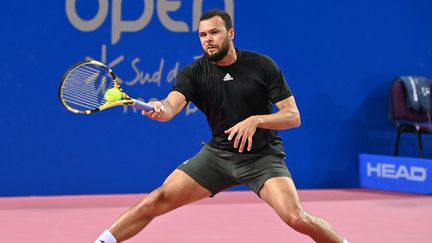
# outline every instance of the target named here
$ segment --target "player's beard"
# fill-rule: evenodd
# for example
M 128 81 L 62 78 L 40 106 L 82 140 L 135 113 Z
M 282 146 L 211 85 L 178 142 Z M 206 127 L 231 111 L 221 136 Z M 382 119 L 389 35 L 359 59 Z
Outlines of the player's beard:
M 230 42 L 228 37 L 222 44 L 218 52 L 217 52 L 213 54 L 208 54 L 208 52 L 205 52 L 205 54 L 209 59 L 211 61 L 215 62 L 219 61 L 225 57 L 228 53 L 230 46 Z

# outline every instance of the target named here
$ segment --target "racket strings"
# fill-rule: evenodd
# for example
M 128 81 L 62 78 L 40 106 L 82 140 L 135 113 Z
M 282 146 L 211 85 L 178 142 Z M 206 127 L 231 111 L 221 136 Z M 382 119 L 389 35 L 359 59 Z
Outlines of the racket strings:
M 64 90 L 67 92 L 64 92 L 64 96 L 67 96 L 72 99 L 78 98 L 81 99 L 86 100 L 90 103 L 96 103 L 94 102 L 98 100 L 100 92 L 105 93 L 104 88 L 102 88 L 98 90 L 83 90 L 83 86 L 78 84 L 75 82 L 69 82 L 64 84 Z
M 61 94 L 63 101 L 70 107 L 79 111 L 95 110 L 106 102 L 104 98 L 104 95 L 107 90 L 114 87 L 114 81 L 112 76 L 105 67 L 100 66 L 93 64 L 86 63 L 86 64 L 77 67 L 69 74 L 63 82 Z
M 65 101 L 77 106 L 79 107 L 73 107 L 79 110 L 83 110 L 94 109 L 103 104 L 103 100 L 101 98 L 101 88 L 95 89 L 96 84 L 93 82 L 79 82 L 83 79 L 79 76 L 71 75 L 65 83 L 63 89 L 63 96 Z

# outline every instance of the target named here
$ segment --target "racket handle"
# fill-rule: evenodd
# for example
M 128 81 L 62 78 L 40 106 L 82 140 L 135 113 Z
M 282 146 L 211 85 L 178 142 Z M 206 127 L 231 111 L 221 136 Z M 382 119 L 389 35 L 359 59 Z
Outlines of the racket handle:
M 154 109 L 153 106 L 147 103 L 143 102 L 139 100 L 133 99 L 133 102 L 132 107 L 133 107 L 140 110 L 149 111 Z

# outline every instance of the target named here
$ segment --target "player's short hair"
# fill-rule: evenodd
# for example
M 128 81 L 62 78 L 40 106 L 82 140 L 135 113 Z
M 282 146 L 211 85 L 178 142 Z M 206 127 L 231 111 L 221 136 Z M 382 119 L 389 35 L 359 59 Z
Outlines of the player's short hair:
M 205 12 L 204 12 L 200 18 L 200 22 L 211 18 L 215 16 L 217 16 L 221 17 L 225 24 L 226 31 L 232 28 L 233 28 L 232 20 L 230 15 L 226 12 L 222 10 L 218 9 L 212 9 Z

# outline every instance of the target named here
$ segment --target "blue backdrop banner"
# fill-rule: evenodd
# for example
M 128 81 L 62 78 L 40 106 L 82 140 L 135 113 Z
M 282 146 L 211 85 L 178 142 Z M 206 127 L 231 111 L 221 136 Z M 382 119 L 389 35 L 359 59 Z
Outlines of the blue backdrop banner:
M 210 134 L 205 117 L 191 103 L 169 123 L 159 123 L 145 118 L 136 110 L 121 107 L 104 111 L 90 116 L 72 114 L 61 106 L 58 96 L 58 87 L 63 74 L 73 64 L 87 58 L 96 59 L 109 65 L 120 78 L 122 86 L 130 96 L 146 101 L 164 98 L 170 90 L 179 71 L 203 54 L 197 32 L 198 21 L 202 12 L 212 8 L 223 8 L 233 16 L 236 47 L 270 56 L 280 67 L 292 90 L 301 114 L 301 128 L 280 131 L 287 154 L 287 163 L 298 188 L 358 187 L 359 183 L 357 157 L 359 153 L 388 154 L 392 152 L 395 133 L 394 126 L 388 118 L 388 100 L 390 84 L 394 78 L 403 75 L 432 76 L 432 0 L 335 1 L 305 0 L 300 1 L 170 0 L 69 0 L 45 1 L 16 0 L 2 2 L 3 12 L 0 16 L 0 55 L 0 86 L 4 103 L 0 109 L 0 196 L 78 194 L 127 193 L 148 192 L 159 186 L 170 172 L 200 149 L 201 143 L 209 140 Z M 400 154 L 415 154 L 415 137 L 406 137 L 402 141 Z M 432 138 L 424 137 L 425 156 L 432 157 Z

